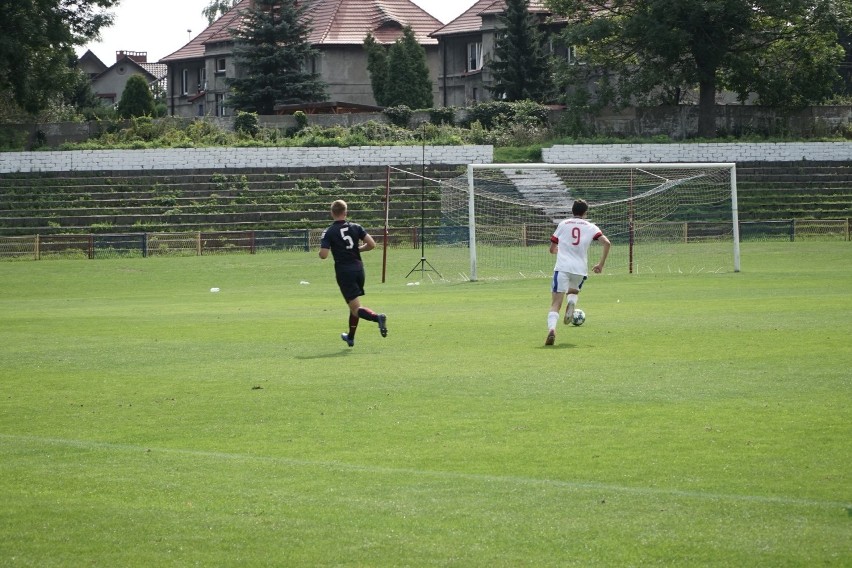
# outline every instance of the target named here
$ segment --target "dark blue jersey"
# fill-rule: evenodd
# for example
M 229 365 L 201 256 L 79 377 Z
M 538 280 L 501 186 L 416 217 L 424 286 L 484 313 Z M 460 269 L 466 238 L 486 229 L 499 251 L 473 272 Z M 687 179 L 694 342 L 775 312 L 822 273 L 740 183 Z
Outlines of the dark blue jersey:
M 336 269 L 341 270 L 363 268 L 359 247 L 360 242 L 364 240 L 367 234 L 366 230 L 360 225 L 346 220 L 339 220 L 330 225 L 323 233 L 321 239 L 321 248 L 329 249 L 332 253 Z

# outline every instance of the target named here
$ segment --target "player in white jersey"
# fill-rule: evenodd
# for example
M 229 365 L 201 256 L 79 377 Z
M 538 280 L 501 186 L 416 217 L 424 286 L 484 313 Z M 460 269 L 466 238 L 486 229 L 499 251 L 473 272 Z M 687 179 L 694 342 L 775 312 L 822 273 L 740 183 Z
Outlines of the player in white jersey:
M 597 226 L 585 219 L 589 205 L 583 200 L 576 200 L 572 207 L 573 217 L 560 222 L 551 238 L 550 252 L 557 255 L 552 284 L 552 298 L 550 310 L 548 314 L 548 334 L 544 345 L 553 345 L 555 341 L 555 333 L 563 300 L 567 293 L 568 303 L 564 319 L 565 324 L 571 323 L 579 292 L 588 274 L 588 248 L 594 240 L 602 244 L 603 250 L 600 260 L 593 268 L 594 273 L 601 273 L 612 244 Z

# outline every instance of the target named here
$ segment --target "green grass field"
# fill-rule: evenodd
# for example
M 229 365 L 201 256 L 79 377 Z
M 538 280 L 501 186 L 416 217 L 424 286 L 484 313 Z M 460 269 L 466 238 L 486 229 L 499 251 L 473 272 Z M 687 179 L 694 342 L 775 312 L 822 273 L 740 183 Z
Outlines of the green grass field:
M 852 252 L 848 242 L 808 243 L 744 243 L 742 273 L 592 275 L 580 298 L 588 320 L 582 328 L 560 326 L 555 347 L 544 348 L 549 290 L 546 278 L 411 285 L 404 277 L 417 257 L 391 258 L 387 283 L 379 283 L 381 254 L 369 253 L 366 305 L 388 314 L 389 337 L 381 338 L 374 324 L 363 322 L 352 350 L 338 338 L 346 328 L 346 311 L 333 280 L 333 267 L 312 252 L 179 258 L 0 262 L 0 566 L 56 566 L 852 566 Z

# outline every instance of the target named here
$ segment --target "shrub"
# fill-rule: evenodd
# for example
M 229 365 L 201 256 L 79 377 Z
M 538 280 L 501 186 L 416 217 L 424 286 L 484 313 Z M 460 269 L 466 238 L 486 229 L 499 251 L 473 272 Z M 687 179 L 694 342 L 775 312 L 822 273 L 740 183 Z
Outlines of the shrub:
M 437 125 L 445 124 L 450 125 L 455 125 L 455 114 L 456 110 L 455 107 L 444 107 L 440 108 L 435 108 L 429 109 L 430 123 Z
M 364 140 L 363 144 L 356 145 L 365 145 L 378 144 L 390 142 L 404 142 L 412 139 L 414 133 L 410 130 L 391 124 L 386 124 L 374 121 L 369 121 L 353 126 L 350 130 L 350 136 L 354 136 Z
M 158 129 L 155 125 L 151 116 L 138 116 L 131 119 L 131 126 L 128 130 L 132 135 L 132 139 L 136 140 L 149 141 L 153 140 L 159 134 Z
M 237 111 L 234 121 L 234 128 L 236 132 L 246 135 L 250 137 L 254 137 L 260 132 L 258 117 L 257 113 L 253 113 L 241 111 Z
M 118 115 L 123 118 L 129 118 L 143 116 L 153 116 L 155 112 L 155 105 L 153 96 L 149 88 L 146 80 L 140 75 L 132 75 L 127 81 L 124 91 L 117 107 Z
M 495 127 L 500 123 L 510 122 L 514 115 L 514 111 L 510 103 L 503 101 L 489 101 L 491 102 L 480 103 L 469 107 L 462 123 L 463 126 L 469 126 L 476 122 L 486 129 L 491 129 Z
M 383 110 L 383 114 L 387 117 L 390 122 L 395 125 L 403 128 L 408 127 L 411 117 L 413 113 L 412 109 L 405 105 L 400 105 L 393 107 L 389 107 Z
M 513 123 L 520 124 L 526 126 L 540 126 L 547 125 L 549 121 L 549 109 L 545 106 L 530 100 L 512 102 L 511 104 L 513 111 Z
M 302 111 L 297 111 L 293 114 L 296 124 L 297 130 L 302 130 L 308 126 L 308 119 L 306 113 Z
M 0 150 L 21 150 L 26 146 L 27 134 L 25 130 L 18 130 L 10 128 L 0 128 Z

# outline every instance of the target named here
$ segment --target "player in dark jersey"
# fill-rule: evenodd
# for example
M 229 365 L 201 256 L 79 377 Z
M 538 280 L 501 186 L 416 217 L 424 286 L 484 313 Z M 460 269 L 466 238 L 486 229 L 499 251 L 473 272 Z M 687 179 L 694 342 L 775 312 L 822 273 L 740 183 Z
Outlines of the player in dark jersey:
M 347 203 L 342 200 L 337 200 L 332 203 L 331 214 L 334 221 L 322 234 L 319 256 L 322 260 L 328 258 L 330 251 L 333 256 L 337 283 L 350 311 L 349 320 L 349 332 L 341 334 L 341 339 L 353 348 L 358 323 L 361 318 L 378 323 L 380 332 L 383 337 L 387 337 L 386 315 L 377 313 L 370 309 L 361 305 L 359 297 L 364 295 L 365 272 L 360 253 L 374 249 L 377 244 L 361 225 L 347 220 Z

